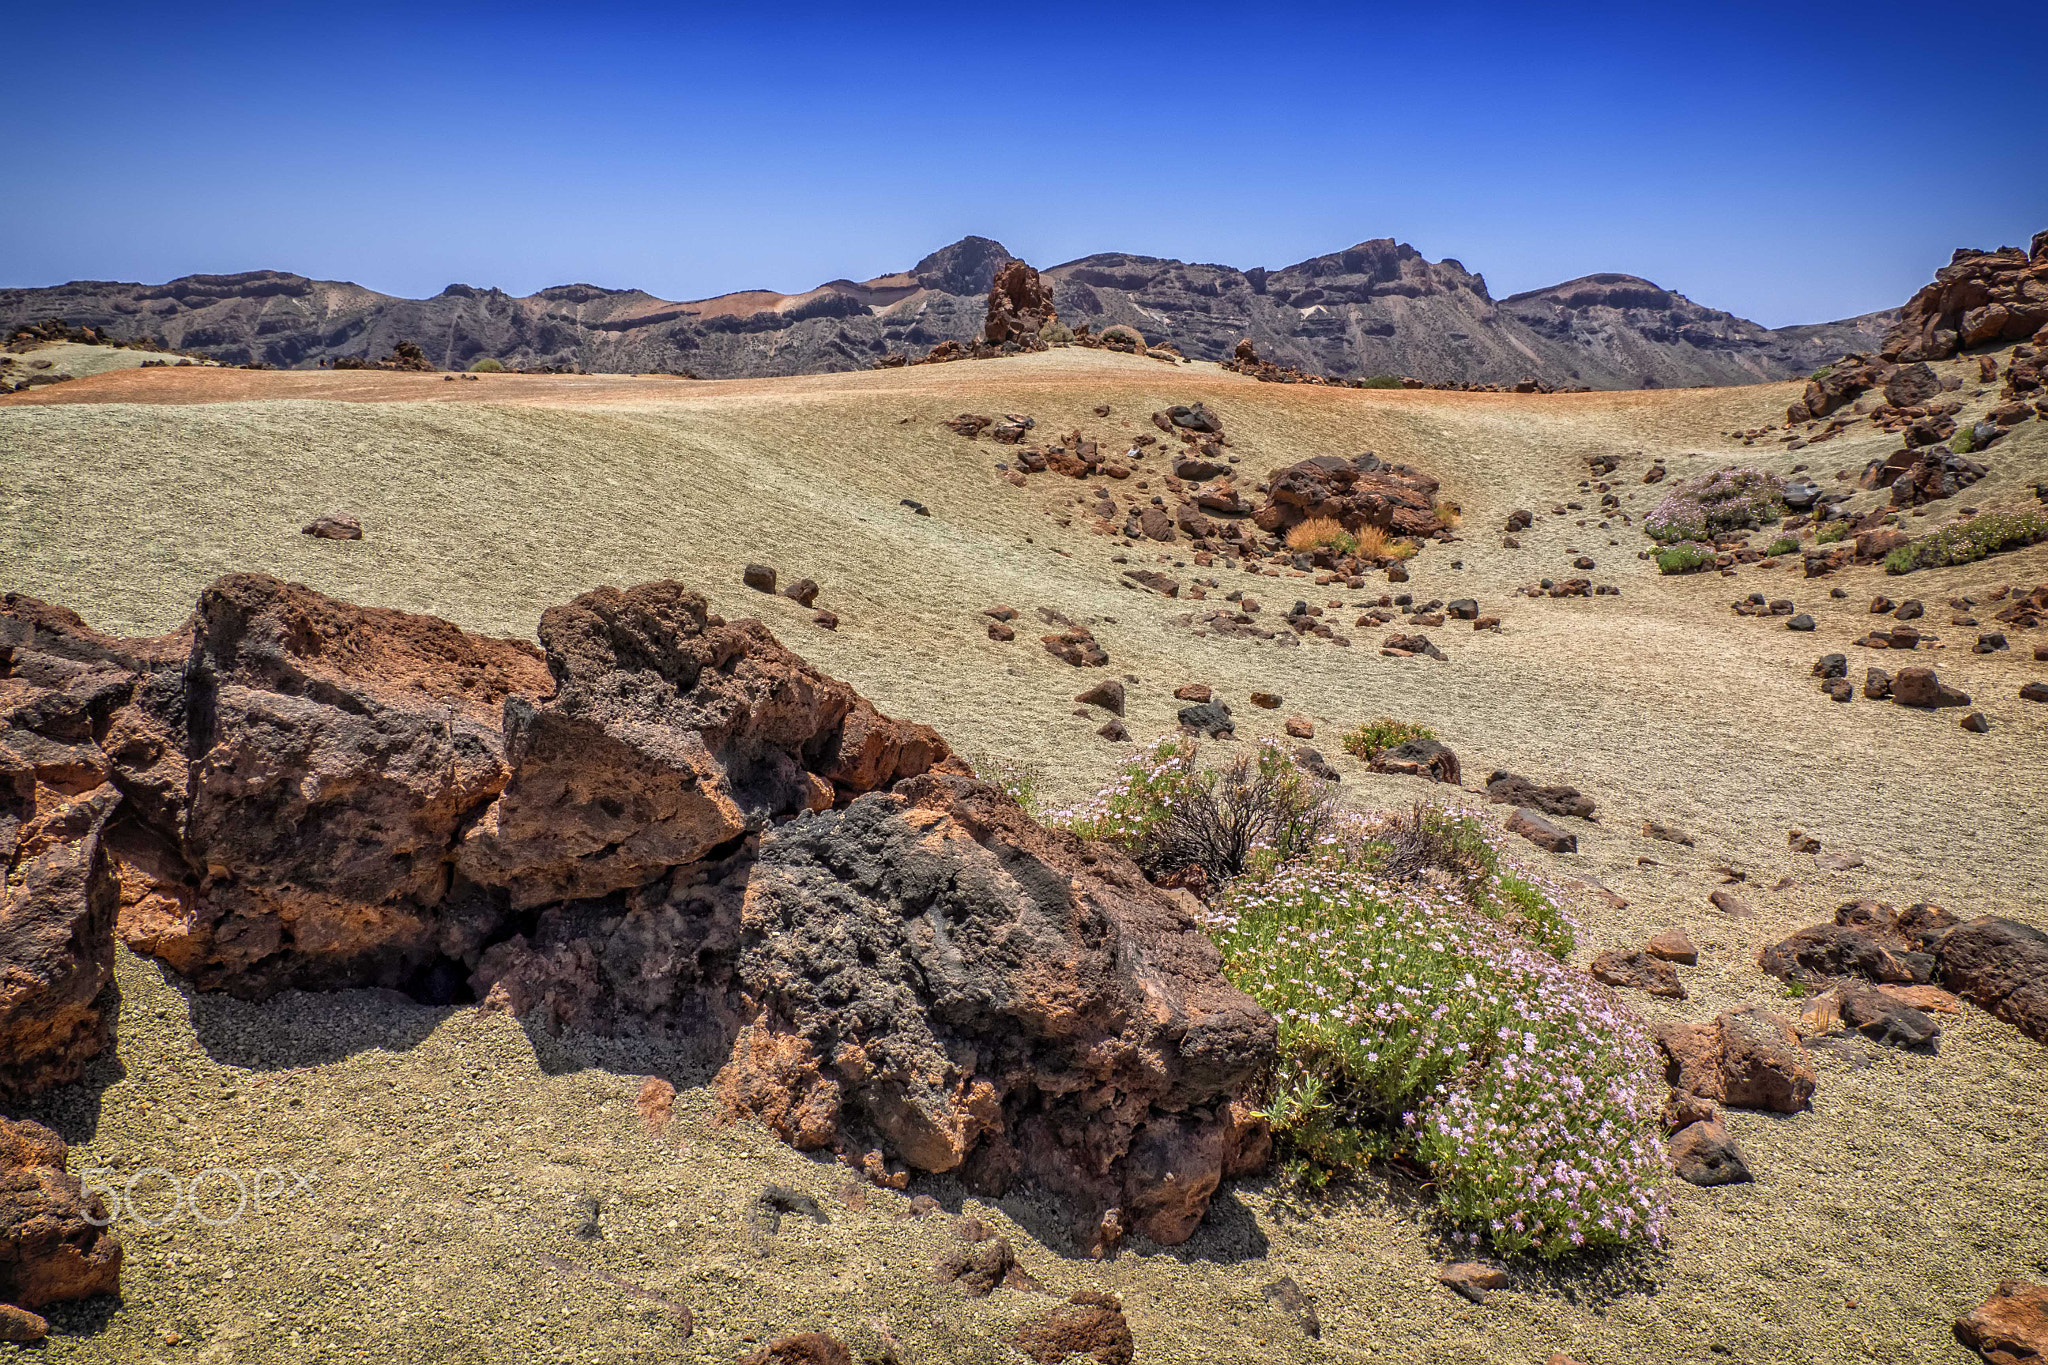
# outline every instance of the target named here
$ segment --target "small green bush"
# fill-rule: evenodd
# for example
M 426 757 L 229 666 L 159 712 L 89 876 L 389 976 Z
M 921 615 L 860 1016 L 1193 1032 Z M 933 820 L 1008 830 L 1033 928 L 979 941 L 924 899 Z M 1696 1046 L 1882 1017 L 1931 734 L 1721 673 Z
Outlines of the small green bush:
M 1768 557 L 1781 556 L 1795 551 L 1800 547 L 1796 537 L 1782 536 L 1772 542 L 1765 552 Z
M 1367 377 L 1359 382 L 1359 387 L 1369 389 L 1397 389 L 1401 387 L 1401 381 L 1398 376 L 1382 374 Z
M 1958 455 L 1970 453 L 1974 450 L 1974 428 L 1970 425 L 1964 424 L 1959 426 L 1949 442 L 1951 450 Z
M 502 373 L 505 368 L 501 361 L 492 357 L 484 357 L 474 362 L 469 368 L 470 372 L 477 373 Z
M 1849 523 L 1845 520 L 1834 520 L 1823 525 L 1816 534 L 1816 543 L 1831 544 L 1844 540 L 1849 535 Z
M 1654 558 L 1661 574 L 1670 575 L 1690 573 L 1712 567 L 1716 561 L 1715 552 L 1709 548 L 1690 541 L 1660 549 Z
M 1831 363 L 1821 366 L 1809 375 L 1810 380 L 1817 381 L 1824 379 L 1832 374 L 1835 366 Z
M 1363 760 L 1369 761 L 1386 750 L 1415 739 L 1436 739 L 1436 733 L 1424 724 L 1383 717 L 1362 724 L 1342 738 L 1341 745 L 1346 751 Z
M 2048 539 L 2048 514 L 2031 512 L 2016 513 L 1990 512 L 1956 523 L 1893 550 L 1882 562 L 1887 573 L 1897 575 L 1924 568 L 1971 563 L 1991 555 L 2027 546 Z

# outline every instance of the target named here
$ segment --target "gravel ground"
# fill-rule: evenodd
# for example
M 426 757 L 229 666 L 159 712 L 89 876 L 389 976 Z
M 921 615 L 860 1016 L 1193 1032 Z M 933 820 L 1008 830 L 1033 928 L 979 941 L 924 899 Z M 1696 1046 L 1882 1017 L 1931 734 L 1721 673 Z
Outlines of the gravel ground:
M 1343 727 L 1380 713 L 1428 721 L 1460 752 L 1470 783 L 1496 766 L 1582 788 L 1601 806 L 1558 872 L 1598 878 L 1629 903 L 1586 909 L 1581 956 L 1679 924 L 1703 949 L 1684 1003 L 1637 1000 L 1645 1014 L 1692 1018 L 1757 999 L 1797 1009 L 1754 965 L 1757 949 L 1861 894 L 2048 923 L 2048 708 L 2016 700 L 2048 631 L 2007 631 L 2013 651 L 1979 657 L 1945 605 L 1952 594 L 2048 581 L 2048 546 L 1897 580 L 1865 568 L 1810 582 L 1785 569 L 1659 579 L 1635 531 L 1550 516 L 1601 451 L 1625 457 L 1612 483 L 1638 517 L 1662 491 L 1636 482 L 1653 455 L 1680 476 L 1737 460 L 1831 477 L 1895 446 L 1874 432 L 1795 452 L 1718 435 L 1778 418 L 1797 386 L 1533 397 L 1313 389 L 1086 351 L 1011 360 L 782 381 L 443 381 L 414 376 L 279 376 L 299 398 L 262 400 L 269 376 L 235 372 L 231 401 L 186 401 L 225 371 L 104 375 L 0 402 L 0 585 L 71 605 L 106 630 L 163 630 L 220 571 L 260 568 L 349 598 L 435 612 L 472 628 L 529 637 L 541 609 L 596 584 L 672 576 L 702 587 L 727 614 L 751 613 L 892 713 L 933 723 L 962 748 L 1037 765 L 1053 803 L 1091 791 L 1122 756 L 1069 701 L 1102 674 L 1056 663 L 1024 628 L 1008 646 L 985 639 L 982 606 L 1051 607 L 1091 624 L 1129 684 L 1133 734 L 1164 731 L 1180 681 L 1209 682 L 1255 734 L 1307 713 L 1358 800 L 1387 805 L 1424 794 L 1419 782 L 1369 775 L 1334 743 Z M 81 1163 L 117 1171 L 288 1168 L 314 1180 L 225 1226 L 123 1227 L 130 1252 L 123 1304 L 75 1309 L 44 1353 L 50 1360 L 734 1360 L 754 1337 L 815 1327 L 900 1345 L 904 1360 L 1017 1360 L 1000 1342 L 1044 1298 L 1007 1289 L 979 1302 L 931 1280 L 948 1218 L 902 1219 L 905 1197 L 867 1188 L 857 1210 L 835 1196 L 847 1178 L 746 1128 L 714 1128 L 691 1060 L 528 1038 L 514 1023 L 372 993 L 284 997 L 260 1007 L 186 996 L 151 963 L 123 958 L 120 1066 L 50 1105 Z M 1228 1194 L 1192 1244 L 1094 1263 L 1064 1257 L 1027 1202 L 989 1209 L 938 1184 L 927 1191 L 990 1222 L 1048 1287 L 1122 1294 L 1144 1360 L 1540 1360 L 1557 1348 L 1589 1361 L 1965 1359 L 1946 1327 L 2004 1276 L 2048 1273 L 2048 1052 L 1975 1011 L 1947 1020 L 1940 1056 L 1816 1053 L 1821 1085 L 1810 1114 L 1730 1116 L 1759 1181 L 1713 1192 L 1678 1185 L 1668 1254 L 1625 1265 L 1534 1273 L 1473 1307 L 1432 1282 L 1442 1249 L 1408 1191 L 1371 1186 L 1308 1207 L 1260 1186 Z M 1412 565 L 1417 598 L 1471 596 L 1506 623 L 1500 634 L 1429 630 L 1450 660 L 1382 658 L 1368 629 L 1347 649 L 1196 637 L 1173 622 L 1189 605 L 1116 588 L 1116 573 L 1156 556 L 1056 524 L 1080 486 L 1047 476 L 1014 490 L 993 469 L 1010 449 L 936 426 L 957 411 L 1032 413 L 1042 430 L 1136 435 L 1152 408 L 1199 398 L 1218 410 L 1247 469 L 1362 448 L 1433 471 L 1466 513 L 1461 543 L 1428 548 Z M 1825 700 L 1809 673 L 1820 652 L 1897 667 L 1851 646 L 1876 591 L 1925 599 L 1942 676 L 1975 695 L 1991 733 L 1961 732 L 1955 714 Z M 2048 470 L 2048 431 L 2031 422 L 1981 457 L 1994 473 L 1957 503 L 2019 507 Z M 749 560 L 818 579 L 840 631 L 738 583 Z M 1583 552 L 1623 596 L 1557 601 L 1507 595 Z M 813 1194 L 829 1221 L 756 1228 L 751 1203 L 772 1182 Z M 1217 571 L 1268 607 L 1376 597 Z M 1727 610 L 1746 591 L 1792 597 L 1820 623 L 1812 636 Z M 683 1086 L 671 1130 L 645 1135 L 633 1103 L 647 1073 Z M 1313 1342 L 1261 1290 L 1284 1274 L 1310 1294 L 1324 1329 Z M 297 526 L 330 507 L 362 517 L 363 543 L 312 541 Z M 1865 862 L 1839 872 L 1786 848 L 1794 825 Z M 1706 904 L 1725 864 L 1756 917 L 1731 920 Z M 1639 837 L 1649 817 L 1689 828 L 1696 850 Z M 1496 530 L 1514 506 L 1542 514 L 1511 552 Z M 1281 712 L 1252 710 L 1252 689 L 1284 693 Z M 599 1236 L 575 1235 L 595 1198 Z

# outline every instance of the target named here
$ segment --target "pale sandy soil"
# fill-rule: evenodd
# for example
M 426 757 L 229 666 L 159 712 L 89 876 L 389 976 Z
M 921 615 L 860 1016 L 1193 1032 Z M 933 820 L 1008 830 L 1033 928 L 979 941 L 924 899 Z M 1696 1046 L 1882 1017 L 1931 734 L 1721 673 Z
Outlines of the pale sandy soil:
M 1581 957 L 1677 923 L 1703 948 L 1686 1003 L 1636 1001 L 1646 1014 L 1696 1018 L 1754 999 L 1796 1008 L 1754 965 L 1757 949 L 1856 895 L 2048 922 L 2048 708 L 2016 700 L 2048 631 L 2008 631 L 2012 652 L 1971 655 L 1976 629 L 1948 625 L 1951 594 L 2048 581 L 2048 546 L 1897 580 L 1865 568 L 1807 582 L 1794 569 L 1659 579 L 1634 530 L 1553 517 L 1599 451 L 1625 456 L 1613 484 L 1638 517 L 1662 492 L 1635 482 L 1655 454 L 1681 476 L 1737 459 L 1832 476 L 1896 445 L 1868 431 L 1794 453 L 1717 435 L 1777 419 L 1797 387 L 1532 397 L 1308 389 L 1089 351 L 776 381 L 134 371 L 0 399 L 0 585 L 71 605 L 105 630 L 165 629 L 217 573 L 260 568 L 334 593 L 528 637 L 541 609 L 596 584 L 679 577 L 729 614 L 758 613 L 790 644 L 894 713 L 931 722 L 963 749 L 1038 764 L 1055 803 L 1092 790 L 1121 758 L 1069 699 L 1102 675 L 985 636 L 982 606 L 1050 607 L 1091 624 L 1129 685 L 1134 735 L 1167 729 L 1178 682 L 1208 681 L 1254 735 L 1301 710 L 1361 801 L 1411 801 L 1421 784 L 1369 775 L 1335 745 L 1343 727 L 1381 713 L 1429 721 L 1461 754 L 1470 784 L 1496 766 L 1581 787 L 1601 808 L 1557 869 L 1597 875 L 1630 905 L 1586 907 Z M 123 1076 L 56 1104 L 83 1163 L 317 1168 L 318 1193 L 228 1226 L 133 1234 L 124 1306 L 48 1346 L 50 1360 L 733 1360 L 750 1334 L 888 1327 L 910 1361 L 1017 1359 L 999 1341 L 1040 1300 L 1006 1290 L 976 1303 L 930 1281 L 944 1228 L 894 1220 L 902 1198 L 872 1190 L 858 1212 L 830 1197 L 843 1177 L 750 1131 L 710 1128 L 698 1092 L 659 1142 L 641 1135 L 632 1108 L 640 1077 L 668 1061 L 530 1040 L 512 1023 L 365 993 L 246 1006 L 186 998 L 149 963 L 124 960 Z M 1977 1013 L 1948 1021 L 1940 1056 L 1817 1054 L 1821 1085 L 1811 1114 L 1732 1117 L 1759 1181 L 1713 1192 L 1676 1184 L 1670 1254 L 1619 1269 L 1533 1274 L 1474 1308 L 1431 1282 L 1441 1252 L 1403 1195 L 1375 1188 L 1307 1208 L 1266 1187 L 1239 1188 L 1189 1246 L 1074 1262 L 1035 1238 L 1028 1204 L 987 1211 L 1047 1284 L 1124 1294 L 1143 1360 L 1540 1360 L 1557 1348 L 1591 1361 L 1964 1359 L 1946 1326 L 2005 1276 L 2048 1273 L 2048 1051 Z M 1381 658 L 1379 635 L 1332 611 L 1353 648 L 1197 638 L 1172 622 L 1190 606 L 1117 588 L 1111 555 L 1153 556 L 1054 522 L 1081 486 L 1046 476 L 1017 491 L 993 469 L 1011 450 L 938 427 L 956 411 L 1032 413 L 1042 430 L 1133 436 L 1154 407 L 1202 398 L 1219 412 L 1246 469 L 1366 449 L 1434 471 L 1465 510 L 1464 539 L 1413 561 L 1417 598 L 1472 596 L 1506 623 L 1500 635 L 1431 629 L 1450 661 Z M 1924 598 L 1942 676 L 1973 693 L 1992 731 L 1967 735 L 1951 713 L 1827 701 L 1809 674 L 1818 653 L 1848 651 L 1854 671 L 1902 661 L 1852 648 L 1873 592 Z M 2025 484 L 2048 475 L 2048 431 L 2031 422 L 1982 458 L 1995 472 L 1958 504 L 2033 506 Z M 817 1194 L 832 1221 L 751 1237 L 745 1205 L 770 1180 Z M 839 632 L 738 582 L 749 560 L 818 579 Z M 1562 602 L 1508 596 L 1513 585 L 1568 574 L 1578 552 L 1624 595 Z M 1377 597 L 1216 570 L 1268 607 Z M 1821 623 L 1813 636 L 1727 610 L 1747 591 L 1792 597 Z M 1260 1294 L 1283 1274 L 1309 1291 L 1325 1328 L 1312 1343 Z M 1744 868 L 1756 919 L 1729 920 L 1707 905 L 1718 862 Z M 1867 861 L 1842 873 L 1786 851 L 1793 825 Z M 362 518 L 364 542 L 315 542 L 297 528 L 331 507 Z M 599 1241 L 572 1237 L 570 1206 L 583 1193 L 605 1200 Z M 697 1330 L 680 1341 L 670 1312 L 591 1269 L 691 1306 Z M 1497 527 L 1513 506 L 1540 513 L 1518 552 L 1501 548 Z M 1690 828 L 1697 851 L 1638 837 L 1648 816 Z M 1254 688 L 1286 695 L 1279 713 L 1249 707 Z
M 72 380 L 101 375 L 138 375 L 145 380 L 150 376 L 140 373 L 145 361 L 166 361 L 168 367 L 175 367 L 182 357 L 143 350 L 65 342 L 44 342 L 19 350 L 0 350 L 0 359 L 11 360 L 13 365 L 0 364 L 0 381 L 11 384 L 40 375 L 60 375 Z M 37 401 L 60 386 L 30 391 L 34 396 L 19 401 Z M 201 363 L 195 360 L 187 369 L 198 367 Z

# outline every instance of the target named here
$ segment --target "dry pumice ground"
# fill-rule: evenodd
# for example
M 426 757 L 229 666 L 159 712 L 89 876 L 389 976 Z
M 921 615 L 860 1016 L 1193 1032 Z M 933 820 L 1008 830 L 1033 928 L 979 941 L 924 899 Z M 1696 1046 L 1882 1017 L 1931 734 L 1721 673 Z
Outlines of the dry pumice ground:
M 2011 651 L 1975 655 L 1947 600 L 2048 582 L 2048 545 L 1895 580 L 1870 567 L 1805 581 L 1794 567 L 1660 578 L 1633 526 L 1572 510 L 1591 455 L 1623 456 L 1611 481 L 1636 521 L 1663 490 L 1637 481 L 1658 455 L 1676 477 L 1740 461 L 1832 480 L 1897 444 L 1865 427 L 1799 452 L 1719 436 L 1779 420 L 1799 386 L 1527 397 L 1262 385 L 1214 368 L 1063 349 L 1017 359 L 771 381 L 141 370 L 104 374 L 0 400 L 0 587 L 68 605 L 109 633 L 167 630 L 220 573 L 258 569 L 347 599 L 433 613 L 487 633 L 527 636 L 542 609 L 596 585 L 679 578 L 731 616 L 758 615 L 789 645 L 896 716 L 932 724 L 964 751 L 1040 766 L 1051 805 L 1086 795 L 1129 751 L 1097 738 L 1071 698 L 1106 675 L 1127 678 L 1129 728 L 1141 740 L 1172 727 L 1179 684 L 1208 683 L 1251 739 L 1305 714 L 1354 801 L 1391 806 L 1436 792 L 1342 756 L 1335 737 L 1380 714 L 1427 722 L 1462 755 L 1469 785 L 1494 767 L 1579 787 L 1600 805 L 1573 855 L 1534 855 L 1627 901 L 1585 900 L 1577 962 L 1677 925 L 1701 948 L 1684 1003 L 1628 996 L 1646 1017 L 1700 1019 L 1749 1001 L 1797 1012 L 1756 953 L 1856 896 L 2048 923 L 2048 707 L 2016 698 L 2048 630 L 2010 630 Z M 733 1360 L 772 1337 L 815 1328 L 904 1361 L 1011 1360 L 1014 1324 L 1052 1300 L 1008 1287 L 978 1300 L 932 1278 L 959 1211 L 995 1226 L 1047 1289 L 1119 1294 L 1143 1361 L 1345 1360 L 1582 1361 L 1959 1361 L 1948 1325 L 2005 1279 L 2048 1272 L 2048 1050 L 1976 1010 L 1946 1019 L 1938 1056 L 1860 1047 L 1812 1054 L 1820 1085 L 1807 1114 L 1728 1114 L 1757 1181 L 1713 1190 L 1674 1182 L 1667 1253 L 1613 1265 L 1527 1269 L 1475 1306 L 1435 1282 L 1440 1246 L 1413 1191 L 1371 1184 L 1312 1202 L 1260 1181 L 1225 1192 L 1192 1242 L 1092 1261 L 1064 1256 L 1027 1200 L 986 1206 L 940 1181 L 884 1192 L 746 1127 L 715 1127 L 708 1095 L 686 1088 L 667 1127 L 650 1133 L 635 1105 L 653 1061 L 622 1045 L 531 1037 L 510 1019 L 373 992 L 281 996 L 259 1007 L 192 993 L 151 960 L 122 956 L 118 1059 L 33 1110 L 73 1141 L 72 1168 L 100 1168 L 149 1215 L 169 1173 L 284 1171 L 240 1218 L 219 1175 L 202 1203 L 221 1223 L 123 1224 L 123 1301 L 54 1311 L 50 1361 Z M 1246 470 L 1365 450 L 1432 472 L 1464 513 L 1458 542 L 1426 548 L 1403 589 L 1209 571 L 1267 609 L 1378 597 L 1475 598 L 1502 631 L 1431 630 L 1449 659 L 1382 657 L 1378 630 L 1354 629 L 1352 648 L 1198 636 L 1176 622 L 1192 605 L 1118 587 L 1124 568 L 1176 569 L 1173 548 L 1090 535 L 1074 481 L 1037 475 L 1017 489 L 995 467 L 1014 450 L 939 425 L 960 411 L 1031 414 L 1040 431 L 1134 438 L 1154 409 L 1200 399 L 1221 415 Z M 1941 677 L 1972 693 L 1990 731 L 1965 733 L 1951 712 L 1827 700 L 1810 672 L 1817 654 L 1848 651 L 1859 683 L 1871 596 L 1925 599 Z M 2019 508 L 2048 469 L 2048 429 L 2030 420 L 1980 457 L 1992 474 L 1954 502 Z M 1105 670 L 1069 668 L 1038 646 L 1037 607 L 1088 625 L 1111 658 Z M 836 632 L 793 602 L 741 586 L 748 562 L 817 580 Z M 1620 596 L 1556 599 L 1509 595 L 1585 555 Z M 1729 612 L 1748 591 L 1793 598 L 1816 632 Z M 361 518 L 362 541 L 318 541 L 298 528 L 330 509 Z M 1752 919 L 1710 907 L 1721 865 L 1740 869 Z M 1794 826 L 1862 862 L 1841 872 L 1786 846 Z M 811 1195 L 821 1215 L 760 1213 L 764 1185 Z M 1015 642 L 991 641 L 981 609 L 1001 601 L 1023 612 Z M 1287 1276 L 1315 1308 L 1318 1339 L 1267 1288 Z M 1640 837 L 1651 818 L 1691 831 L 1694 848 Z M 1510 550 L 1498 530 L 1515 507 L 1538 513 Z M 919 1192 L 946 1211 L 909 1217 Z

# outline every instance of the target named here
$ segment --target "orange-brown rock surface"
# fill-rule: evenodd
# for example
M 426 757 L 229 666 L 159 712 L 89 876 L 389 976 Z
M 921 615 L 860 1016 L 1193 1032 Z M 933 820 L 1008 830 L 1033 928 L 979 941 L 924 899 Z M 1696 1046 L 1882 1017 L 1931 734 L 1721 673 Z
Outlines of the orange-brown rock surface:
M 17 1093 L 70 1079 L 105 1042 L 113 936 L 208 988 L 260 999 L 284 988 L 395 987 L 439 1004 L 475 998 L 557 1030 L 655 1035 L 731 1051 L 718 1086 L 727 1106 L 806 1148 L 836 1148 L 871 1170 L 954 1171 L 989 1192 L 1029 1182 L 1061 1200 L 1084 1244 L 1102 1247 L 1133 1228 L 1162 1243 L 1189 1236 L 1223 1175 L 1251 1166 L 1265 1134 L 1231 1106 L 1274 1053 L 1273 1021 L 1222 979 L 1218 955 L 1190 916 L 1118 854 L 1042 828 L 997 789 L 974 781 L 930 728 L 893 720 L 786 649 L 757 620 L 725 621 L 678 583 L 597 589 L 542 615 L 539 647 L 475 636 L 439 619 L 347 604 L 274 579 L 245 573 L 207 587 L 186 627 L 156 642 L 109 641 L 61 610 L 18 597 L 0 607 L 1 788 L 10 865 L 4 926 L 15 939 L 0 1016 Z

